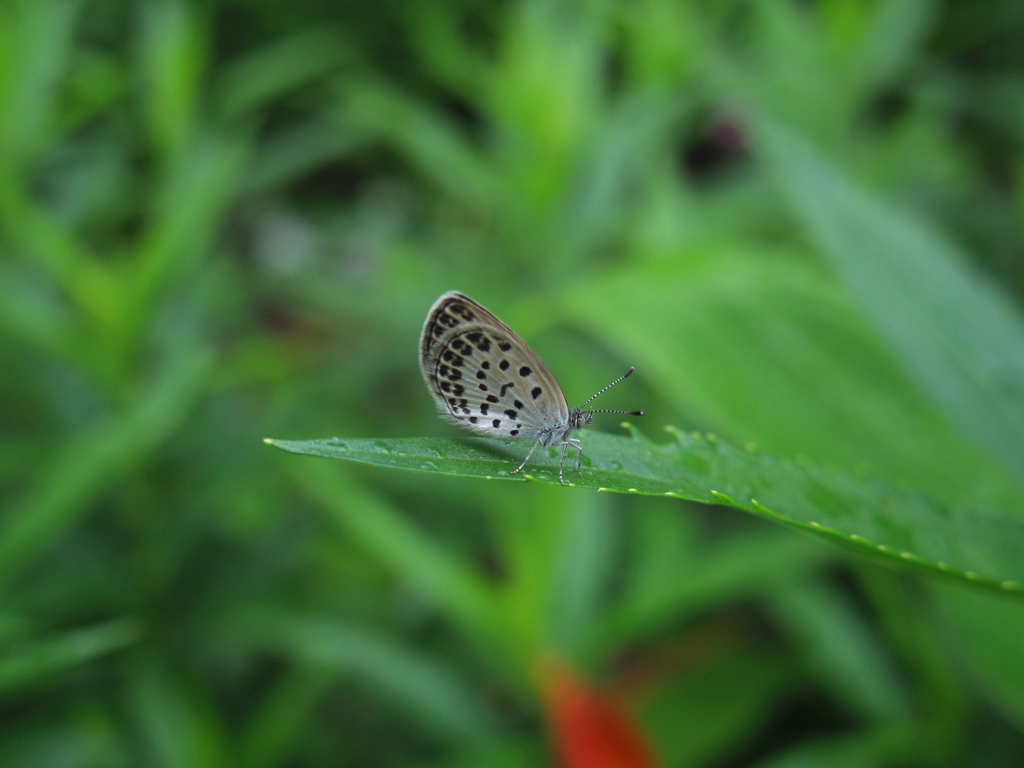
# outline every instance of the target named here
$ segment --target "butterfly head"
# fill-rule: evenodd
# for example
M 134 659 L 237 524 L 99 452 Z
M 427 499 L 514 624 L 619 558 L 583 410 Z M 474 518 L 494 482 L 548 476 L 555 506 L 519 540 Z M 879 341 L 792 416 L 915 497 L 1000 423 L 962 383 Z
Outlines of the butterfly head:
M 573 411 L 570 415 L 569 422 L 569 428 L 576 430 L 582 430 L 591 424 L 594 419 L 594 410 L 584 411 L 578 408 Z

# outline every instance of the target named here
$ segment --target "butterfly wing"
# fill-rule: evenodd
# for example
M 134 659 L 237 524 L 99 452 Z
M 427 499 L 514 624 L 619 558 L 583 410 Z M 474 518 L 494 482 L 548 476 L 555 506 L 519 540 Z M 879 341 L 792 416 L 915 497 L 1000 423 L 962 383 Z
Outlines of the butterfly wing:
M 565 396 L 552 373 L 536 353 L 512 330 L 484 307 L 459 292 L 448 292 L 440 297 L 428 313 L 420 342 L 420 368 L 427 386 L 443 416 L 457 425 L 482 435 L 514 440 L 539 440 L 545 444 L 568 425 L 570 412 Z

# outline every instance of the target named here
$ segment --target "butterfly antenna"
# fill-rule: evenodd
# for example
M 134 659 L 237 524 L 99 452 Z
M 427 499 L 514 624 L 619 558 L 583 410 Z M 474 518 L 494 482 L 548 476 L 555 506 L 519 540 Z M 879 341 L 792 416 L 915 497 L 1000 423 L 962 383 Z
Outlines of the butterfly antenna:
M 631 366 L 623 375 L 600 390 L 580 406 L 579 410 L 583 410 L 589 403 L 609 389 L 630 376 L 634 371 L 634 367 Z M 617 410 L 599 409 L 590 411 L 593 413 L 616 413 L 630 415 L 641 416 L 645 415 L 643 411 L 631 411 Z

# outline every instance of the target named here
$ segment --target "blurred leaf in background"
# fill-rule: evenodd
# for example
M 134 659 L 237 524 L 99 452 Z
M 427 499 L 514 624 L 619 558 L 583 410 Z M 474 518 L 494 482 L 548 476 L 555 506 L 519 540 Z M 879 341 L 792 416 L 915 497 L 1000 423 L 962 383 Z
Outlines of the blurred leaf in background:
M 1017 1 L 781 0 L 460 3 L 0 0 L 0 764 L 42 766 L 537 766 L 565 764 L 567 730 L 544 696 L 567 679 L 608 707 L 643 748 L 627 754 L 667 766 L 1016 766 L 1024 762 L 1024 607 L 1019 600 L 901 571 L 721 506 L 350 466 L 268 450 L 261 438 L 450 436 L 418 379 L 416 343 L 426 309 L 445 289 L 467 291 L 512 325 L 547 361 L 574 403 L 634 364 L 629 404 L 647 410 L 646 433 L 669 424 L 923 494 L 954 510 L 971 507 L 1024 517 L 1024 271 L 1021 260 L 1024 15 Z

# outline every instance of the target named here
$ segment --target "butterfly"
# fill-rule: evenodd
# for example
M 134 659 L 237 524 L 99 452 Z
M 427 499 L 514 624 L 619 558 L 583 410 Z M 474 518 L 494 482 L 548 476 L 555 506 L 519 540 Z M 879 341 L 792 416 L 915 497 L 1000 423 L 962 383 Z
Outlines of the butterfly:
M 430 309 L 421 334 L 419 364 L 427 387 L 443 417 L 455 424 L 479 435 L 511 441 L 534 441 L 522 463 L 511 474 L 520 473 L 538 447 L 562 446 L 558 480 L 564 485 L 563 466 L 570 446 L 575 450 L 574 467 L 581 473 L 582 446 L 572 434 L 592 424 L 595 413 L 617 413 L 642 416 L 644 411 L 587 410 L 586 406 L 598 396 L 633 373 L 633 368 L 588 399 L 581 407 L 570 409 L 559 384 L 546 364 L 518 335 L 486 308 L 462 293 L 451 291 L 442 295 Z

